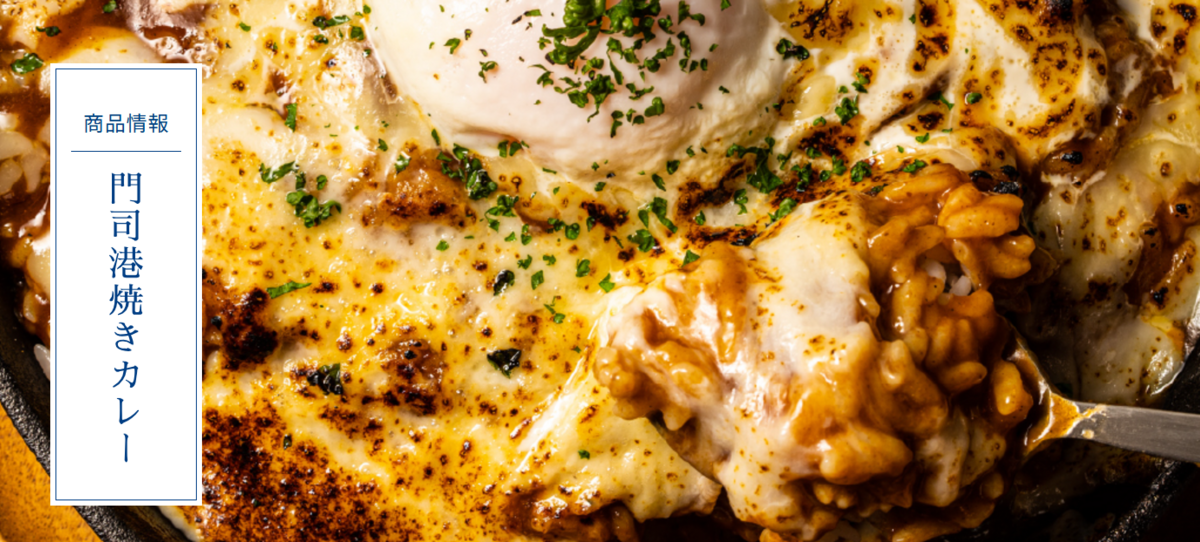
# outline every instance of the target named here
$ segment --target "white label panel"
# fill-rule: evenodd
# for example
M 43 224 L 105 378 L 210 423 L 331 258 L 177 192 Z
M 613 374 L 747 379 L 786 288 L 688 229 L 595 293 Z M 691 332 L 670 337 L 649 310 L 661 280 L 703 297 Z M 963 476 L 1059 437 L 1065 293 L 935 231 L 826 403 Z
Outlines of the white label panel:
M 65 64 L 51 66 L 52 181 L 53 265 L 51 354 L 52 422 L 51 502 L 56 505 L 119 504 L 200 504 L 200 323 L 200 66 L 174 65 Z

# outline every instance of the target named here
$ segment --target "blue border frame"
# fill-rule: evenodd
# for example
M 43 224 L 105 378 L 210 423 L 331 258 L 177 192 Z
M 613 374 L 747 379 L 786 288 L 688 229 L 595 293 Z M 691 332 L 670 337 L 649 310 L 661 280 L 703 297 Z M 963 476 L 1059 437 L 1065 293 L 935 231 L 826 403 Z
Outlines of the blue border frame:
M 54 415 L 54 445 L 52 465 L 55 483 L 53 500 L 64 502 L 192 502 L 200 500 L 200 472 L 201 466 L 199 434 L 200 402 L 199 391 L 202 368 L 199 342 L 199 315 L 194 313 L 194 341 L 193 352 L 196 358 L 196 372 L 197 384 L 193 388 L 193 403 L 196 407 L 194 424 L 196 478 L 193 498 L 175 499 L 72 499 L 58 498 L 57 455 L 58 438 L 56 421 L 58 412 L 57 369 L 57 355 L 53 367 L 55 396 Z M 194 76 L 194 119 L 197 132 L 201 129 L 199 107 L 201 99 L 199 91 L 201 86 L 199 66 L 169 68 L 167 67 L 141 67 L 97 68 L 55 67 L 54 88 L 58 88 L 58 71 L 118 71 L 123 70 L 146 71 L 191 71 Z M 196 230 L 193 257 L 195 261 L 194 299 L 200 300 L 199 226 L 200 222 L 199 212 L 202 202 L 198 200 L 193 210 L 193 220 Z M 200 169 L 198 161 L 201 148 L 197 135 L 193 138 L 194 166 L 194 188 L 199 199 L 200 181 Z M 57 139 L 58 129 L 54 126 L 54 167 L 57 172 L 58 143 Z M 182 152 L 178 151 L 70 151 L 75 152 Z M 53 115 L 57 125 L 57 91 L 52 106 Z M 52 224 L 58 219 L 57 200 L 55 197 Z M 54 284 L 57 284 L 57 256 L 54 257 Z M 57 252 L 58 228 L 54 228 L 54 248 Z M 52 299 L 54 312 L 58 309 L 58 295 Z M 54 347 L 57 352 L 58 333 L 54 333 Z

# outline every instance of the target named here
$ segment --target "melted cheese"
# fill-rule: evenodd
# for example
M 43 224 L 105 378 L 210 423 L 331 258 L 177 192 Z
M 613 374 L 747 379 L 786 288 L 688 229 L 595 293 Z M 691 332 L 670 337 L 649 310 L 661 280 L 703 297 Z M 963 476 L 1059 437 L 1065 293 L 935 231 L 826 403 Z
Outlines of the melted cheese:
M 6 49 L 40 51 L 47 62 L 188 59 L 210 67 L 204 83 L 206 335 L 205 506 L 168 512 L 195 539 L 290 539 L 301 529 L 312 539 L 420 539 L 629 538 L 631 521 L 713 511 L 722 489 L 739 519 L 808 539 L 832 527 L 842 512 L 814 516 L 813 509 L 852 507 L 835 485 L 865 482 L 916 464 L 925 477 L 910 495 L 923 505 L 947 506 L 970 484 L 999 495 L 990 470 L 1005 441 L 959 408 L 934 417 L 936 428 L 909 442 L 864 420 L 861 405 L 879 399 L 862 382 L 880 357 L 864 251 L 871 220 L 855 194 L 917 159 L 1000 175 L 1002 165 L 1040 174 L 1048 188 L 1030 220 L 1040 247 L 1057 265 L 1021 326 L 1058 375 L 1088 399 L 1137 404 L 1159 397 L 1182 363 L 1200 285 L 1193 271 L 1200 230 L 1169 209 L 1194 202 L 1197 64 L 1187 11 L 1165 1 L 1125 5 L 1140 43 L 1116 36 L 1077 6 L 903 1 L 746 1 L 690 3 L 708 22 L 679 24 L 711 61 L 710 70 L 683 76 L 671 59 L 652 79 L 667 104 L 666 114 L 608 137 L 612 110 L 645 106 L 619 95 L 594 119 L 553 90 L 536 86 L 539 25 L 560 23 L 557 6 L 507 2 L 383 2 L 369 14 L 359 2 L 137 2 L 126 29 L 98 17 L 97 1 L 7 6 Z M 696 390 L 671 389 L 673 407 L 650 413 L 613 399 L 614 382 L 603 382 L 606 348 L 654 352 L 646 312 L 695 321 L 696 341 L 724 341 L 734 361 L 720 370 L 725 389 L 697 375 Z M 9 264 L 24 267 L 30 286 L 23 318 L 44 327 L 45 215 L 21 212 L 5 219 Z M 692 248 L 742 280 L 726 291 L 745 318 L 727 337 L 711 300 L 681 299 L 689 280 L 680 270 Z M 1124 99 L 1142 120 L 1086 176 L 1062 166 L 1062 152 L 1108 133 L 1101 124 Z M 268 185 L 257 173 L 293 161 L 307 174 L 306 191 L 342 210 L 308 229 L 285 201 L 295 176 Z M 457 143 L 479 158 L 497 185 L 495 193 L 476 201 L 442 171 Z M 766 195 L 744 183 L 756 157 L 726 154 L 731 145 L 761 146 L 769 133 L 776 142 L 768 164 L 785 185 Z M 93 32 L 50 40 L 33 29 L 78 13 Z M 317 368 L 340 363 L 342 394 L 328 394 L 312 382 Z M 859 185 L 844 172 L 823 183 L 817 174 L 837 168 L 834 157 L 848 169 L 861 160 L 874 175 Z M 811 59 L 784 61 L 774 49 L 782 37 L 809 48 Z M 488 361 L 488 354 L 519 349 L 519 365 L 505 375 Z M 815 421 L 829 420 L 845 429 L 806 441 L 796 436 Z M 0 93 L 24 91 L 41 83 L 2 71 Z M 495 156 L 499 139 L 524 140 L 530 147 L 514 158 Z M 312 285 L 272 300 L 262 290 L 291 281 Z M 1172 92 L 1159 91 L 1152 56 L 1165 63 Z M 33 142 L 38 131 L 19 118 L 3 124 Z M 1145 234 L 1148 223 L 1169 231 L 1170 243 L 1159 244 Z M 780 225 L 770 215 L 789 198 L 797 207 Z M 967 277 L 948 293 L 962 298 L 981 285 Z M 922 540 L 941 533 L 937 526 L 894 534 Z M 511 22 L 533 7 L 545 13 L 530 26 Z M 350 20 L 324 30 L 311 21 L 339 15 Z M 796 187 L 805 163 L 817 169 L 811 185 Z M 927 273 L 947 283 L 948 270 L 926 260 Z M 482 80 L 482 49 L 499 65 Z M 636 248 L 638 229 L 654 237 L 646 252 Z M 295 130 L 285 125 L 288 104 L 298 107 Z M 511 217 L 499 205 L 500 194 L 514 197 Z M 443 43 L 452 36 L 465 39 L 455 55 Z M 658 196 L 672 227 L 652 213 Z M 24 161 L 37 143 L 10 150 Z M 682 160 L 677 173 L 665 174 L 668 160 Z M 703 438 L 679 438 L 697 424 Z M 1134 99 L 1152 86 L 1148 107 Z M 847 102 L 859 112 L 841 121 Z M 806 415 L 824 404 L 828 417 Z

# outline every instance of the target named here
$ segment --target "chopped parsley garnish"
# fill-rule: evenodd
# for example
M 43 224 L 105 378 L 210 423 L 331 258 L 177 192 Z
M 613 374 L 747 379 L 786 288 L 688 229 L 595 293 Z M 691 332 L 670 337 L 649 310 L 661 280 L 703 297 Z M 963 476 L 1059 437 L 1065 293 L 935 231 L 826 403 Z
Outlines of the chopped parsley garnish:
M 284 436 L 282 442 L 282 446 L 285 450 L 291 447 L 293 442 L 293 437 L 289 434 Z
M 36 53 L 29 52 L 19 59 L 11 63 L 11 68 L 14 73 L 22 75 L 36 70 L 42 67 L 44 63 Z
M 388 148 L 388 144 L 381 138 L 377 140 L 377 149 L 381 151 L 387 151 L 389 147 Z
M 589 452 L 585 450 L 580 450 L 579 449 L 578 454 L 581 459 L 590 459 L 591 456 Z M 682 6 L 687 4 L 685 3 L 684 3 L 680 5 Z
M 49 27 L 35 27 L 35 30 L 40 33 L 44 33 L 46 36 L 51 37 L 57 36 L 61 33 L 61 29 L 56 26 L 51 26 Z
M 539 271 L 534 273 L 531 279 L 531 288 L 535 290 L 542 284 L 544 283 L 544 276 L 543 271 Z
M 580 236 L 581 226 L 577 223 L 576 223 L 565 226 L 564 233 L 568 240 L 575 240 Z
M 327 395 L 331 394 L 338 395 L 343 395 L 343 385 L 341 379 L 340 363 L 329 365 L 322 365 L 314 372 L 308 375 L 307 380 L 310 385 L 315 385 Z
M 652 180 L 655 185 L 660 191 L 666 191 L 664 180 L 662 177 L 657 174 L 652 174 L 651 176 Z
M 357 26 L 352 26 L 350 33 L 350 39 L 357 41 L 363 41 L 365 38 L 364 28 Z
M 480 62 L 481 70 L 477 73 L 486 84 L 487 80 L 486 73 L 493 70 L 497 68 L 497 63 L 493 61 Z
M 443 45 L 450 48 L 450 54 L 454 54 L 456 50 L 461 44 L 461 40 L 458 38 L 451 38 Z
M 739 215 L 748 213 L 746 206 L 749 200 L 745 189 L 740 189 L 734 192 L 734 202 L 739 208 Z
M 526 258 L 517 261 L 518 267 L 522 269 L 529 269 L 533 261 L 533 255 L 527 255 Z
M 665 111 L 665 104 L 660 97 L 653 98 L 651 106 L 645 109 L 644 113 L 646 117 L 652 117 L 662 115 Z
M 317 178 L 317 189 L 320 190 L 324 189 L 328 182 L 327 176 L 323 175 L 319 175 Z
M 285 104 L 286 117 L 284 122 L 287 127 L 293 131 L 295 131 L 297 118 L 298 108 L 297 104 L 293 103 Z
M 696 214 L 693 218 L 693 221 L 698 225 L 706 225 L 706 218 L 705 214 L 701 211 Z
M 858 98 L 857 96 L 852 100 L 847 97 L 842 99 L 839 105 L 835 107 L 835 113 L 839 118 L 842 125 L 846 124 L 859 113 L 858 106 Z
M 971 92 L 966 95 L 965 99 L 968 104 L 975 104 L 979 102 L 982 98 L 982 94 L 975 92 Z
M 915 173 L 919 170 L 927 166 L 927 163 L 923 161 L 918 159 L 911 162 L 902 168 L 902 171 L 908 173 Z
M 730 94 L 730 92 L 727 88 L 723 86 L 719 86 L 718 89 L 718 90 L 724 94 Z
M 603 291 L 607 293 L 612 291 L 615 287 L 615 283 L 612 282 L 611 277 L 611 273 L 609 273 L 599 282 L 599 286 Z
M 444 251 L 448 250 L 449 246 L 449 243 L 445 240 L 444 239 L 439 241 L 438 245 L 436 246 L 436 250 L 440 251 Z
M 835 175 L 840 175 L 844 174 L 847 170 L 844 159 L 836 156 L 833 160 L 833 168 L 832 173 Z
M 557 174 L 558 172 L 554 170 L 547 168 L 543 167 L 542 170 L 544 172 L 551 174 Z
M 436 145 L 440 147 L 441 143 L 440 137 L 436 129 L 435 129 L 431 131 L 432 138 L 434 139 Z
M 322 34 L 316 34 L 313 38 L 314 42 L 322 44 L 328 44 L 329 42 L 327 37 Z
M 291 281 L 283 285 L 276 287 L 268 287 L 267 292 L 270 299 L 274 299 L 293 291 L 305 288 L 311 285 L 311 283 L 300 283 Z
M 815 119 L 812 124 L 814 127 L 818 127 L 823 126 L 826 124 L 826 119 L 822 116 Z
M 810 55 L 809 51 L 805 47 L 793 43 L 785 38 L 780 40 L 776 46 L 775 50 L 782 55 L 784 59 L 796 58 L 802 61 L 808 59 Z
M 700 256 L 688 249 L 685 254 L 684 260 L 682 266 L 686 266 L 700 259 Z
M 339 202 L 331 200 L 323 203 L 319 202 L 316 197 L 302 189 L 287 194 L 286 199 L 288 204 L 293 205 L 295 216 L 301 218 L 306 228 L 310 228 L 318 225 L 331 217 L 334 210 L 341 212 L 342 208 Z
M 503 349 L 491 352 L 486 355 L 487 360 L 493 367 L 501 372 L 506 378 L 510 377 L 511 371 L 520 367 L 521 350 L 515 349 Z
M 584 277 L 588 275 L 590 271 L 590 260 L 586 259 L 582 259 L 577 263 L 576 270 L 576 277 L 580 278 Z
M 622 86 L 629 91 L 631 100 L 636 100 L 654 91 L 650 86 L 639 88 L 634 82 L 627 82 L 625 70 L 635 70 L 627 79 L 645 81 L 647 72 L 657 73 L 668 59 L 679 58 L 679 66 L 686 73 L 696 69 L 707 70 L 708 59 L 693 59 L 692 41 L 682 27 L 685 22 L 694 21 L 702 26 L 707 19 L 703 14 L 693 13 L 686 2 L 679 4 L 678 19 L 674 21 L 669 15 L 662 16 L 659 0 L 620 0 L 610 6 L 603 0 L 567 0 L 559 28 L 543 26 L 538 43 L 540 48 L 547 51 L 546 58 L 550 63 L 571 68 L 577 77 L 563 77 L 555 81 L 546 68 L 537 80 L 540 85 L 553 87 L 581 109 L 592 103 L 595 109 L 589 120 L 597 114 L 608 97 L 621 91 Z M 661 114 L 663 106 L 659 98 L 644 115 L 631 111 L 613 112 L 612 137 L 622 124 L 643 124 L 645 118 Z M 647 52 L 639 54 L 645 44 L 655 40 L 655 29 L 670 34 L 664 47 L 651 54 Z M 603 56 L 588 57 L 582 55 L 605 35 Z M 628 47 L 617 35 L 634 40 Z M 624 62 L 627 66 L 619 68 L 617 62 Z
M 245 32 L 249 32 L 251 30 L 251 26 L 248 25 L 243 22 L 238 22 L 238 26 L 241 30 Z
M 555 265 L 556 261 L 556 257 L 552 255 L 543 255 L 542 260 L 546 262 L 547 266 L 551 266 Z
M 114 12 L 117 8 L 117 4 L 116 0 L 109 0 L 102 8 L 102 12 L 106 14 L 110 14 Z
M 627 237 L 629 241 L 637 245 L 640 251 L 645 252 L 651 251 L 657 244 L 657 243 L 652 234 L 646 229 L 639 229 L 634 234 Z
M 955 104 L 949 101 L 945 96 L 940 93 L 936 93 L 931 99 L 939 102 L 943 104 L 950 110 L 952 110 Z
M 350 21 L 350 16 L 340 15 L 331 18 L 327 18 L 323 16 L 318 16 L 312 21 L 313 26 L 324 29 L 331 28 Z
M 864 93 L 868 93 L 866 85 L 870 84 L 870 79 L 860 72 L 855 72 L 855 82 L 851 84 L 857 92 Z
M 496 277 L 494 280 L 493 289 L 494 296 L 498 296 L 504 292 L 508 287 L 512 285 L 515 279 L 515 275 L 512 271 L 506 270 L 502 270 Z
M 807 189 L 808 185 L 812 183 L 813 172 L 812 163 L 806 163 L 803 168 L 794 165 L 791 169 L 798 174 L 798 179 L 799 179 L 795 188 L 797 191 L 802 192 Z
M 551 313 L 552 321 L 556 324 L 562 324 L 565 318 L 565 314 L 556 311 L 553 305 L 558 300 L 555 297 L 555 301 L 550 304 L 546 304 L 542 305 Z
M 666 162 L 666 170 L 669 175 L 673 175 L 678 169 L 680 165 L 680 160 L 670 160 Z
M 736 153 L 740 159 L 751 153 L 755 154 L 755 167 L 747 176 L 747 184 L 757 189 L 763 193 L 770 193 L 783 184 L 782 180 L 772 171 L 768 164 L 775 141 L 768 137 L 766 141 L 766 147 L 755 147 L 745 148 L 738 145 L 732 145 L 725 156 L 732 156 Z
M 410 159 L 405 153 L 401 152 L 397 157 L 395 164 L 396 173 L 399 173 L 405 170 L 408 166 L 410 162 Z
M 770 214 L 770 218 L 772 223 L 776 222 L 789 214 L 794 210 L 797 203 L 793 198 L 785 198 L 781 203 L 779 207 L 775 212 Z
M 260 163 L 259 170 L 261 180 L 266 183 L 274 183 L 290 173 L 297 170 L 294 161 L 283 164 L 275 169 L 268 168 L 264 163 Z
M 922 143 L 923 144 L 928 142 L 930 138 L 930 133 L 927 132 L 927 133 L 922 136 L 918 136 L 914 138 L 918 143 Z
M 857 161 L 851 169 L 851 178 L 852 182 L 857 183 L 862 181 L 872 175 L 870 165 L 864 161 Z
M 522 245 L 527 245 L 531 242 L 533 237 L 528 224 L 522 225 L 520 240 Z
M 499 232 L 499 221 L 490 217 L 516 217 L 513 209 L 518 200 L 517 196 L 498 195 L 496 204 L 485 211 L 485 216 L 489 223 L 489 227 Z
M 597 193 L 603 191 L 606 185 L 606 182 L 597 182 L 594 189 Z
M 503 158 L 515 156 L 525 145 L 523 142 L 513 141 L 501 141 L 498 146 L 499 156 Z
M 651 210 L 661 224 L 665 227 L 672 233 L 676 233 L 678 229 L 672 221 L 667 216 L 668 211 L 667 206 L 667 201 L 660 197 L 655 197 L 652 201 L 651 206 Z
M 722 0 L 721 5 L 721 7 L 722 11 L 730 7 L 731 7 L 731 5 L 730 0 Z
M 485 199 L 498 189 L 498 185 L 493 181 L 479 159 L 471 155 L 469 150 L 456 144 L 451 157 L 443 153 L 439 153 L 438 160 L 442 162 L 442 172 L 452 179 L 458 180 L 465 183 L 468 197 L 473 200 Z M 435 131 L 434 131 L 435 140 L 439 140 Z M 501 216 L 514 216 L 509 213 Z M 514 204 L 516 198 L 512 197 Z

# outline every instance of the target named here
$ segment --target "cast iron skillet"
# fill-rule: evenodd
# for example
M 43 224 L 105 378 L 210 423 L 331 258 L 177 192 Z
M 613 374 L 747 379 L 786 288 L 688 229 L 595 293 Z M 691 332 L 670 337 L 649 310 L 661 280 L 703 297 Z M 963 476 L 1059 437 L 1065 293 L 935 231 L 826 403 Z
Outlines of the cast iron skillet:
M 1196 486 L 1200 481 L 1195 464 L 1164 461 L 1149 485 L 1120 485 L 1103 487 L 1070 506 L 1081 528 L 1066 533 L 1050 527 L 1058 517 L 1052 514 L 1014 519 L 1003 504 L 997 507 L 997 512 L 979 528 L 953 536 L 953 540 L 967 542 L 1002 541 L 1047 542 L 1096 540 L 1085 532 L 1099 520 L 1107 525 L 1107 518 L 1114 518 L 1100 540 L 1104 542 L 1141 542 L 1153 529 L 1157 521 L 1167 513 L 1173 498 L 1184 492 L 1185 485 Z M 0 402 L 44 468 L 50 467 L 50 389 L 31 351 L 36 339 L 29 335 L 15 318 L 15 292 L 11 286 L 0 287 Z M 107 542 L 185 542 L 189 541 L 154 507 L 101 507 L 79 506 L 78 511 L 99 536 Z M 1196 348 L 1164 404 L 1166 409 L 1200 413 L 1200 348 Z M 655 538 L 656 526 L 650 526 L 646 538 Z M 5 284 L 12 285 L 16 281 L 4 280 Z M 0 280 L 9 278 L 0 273 Z

